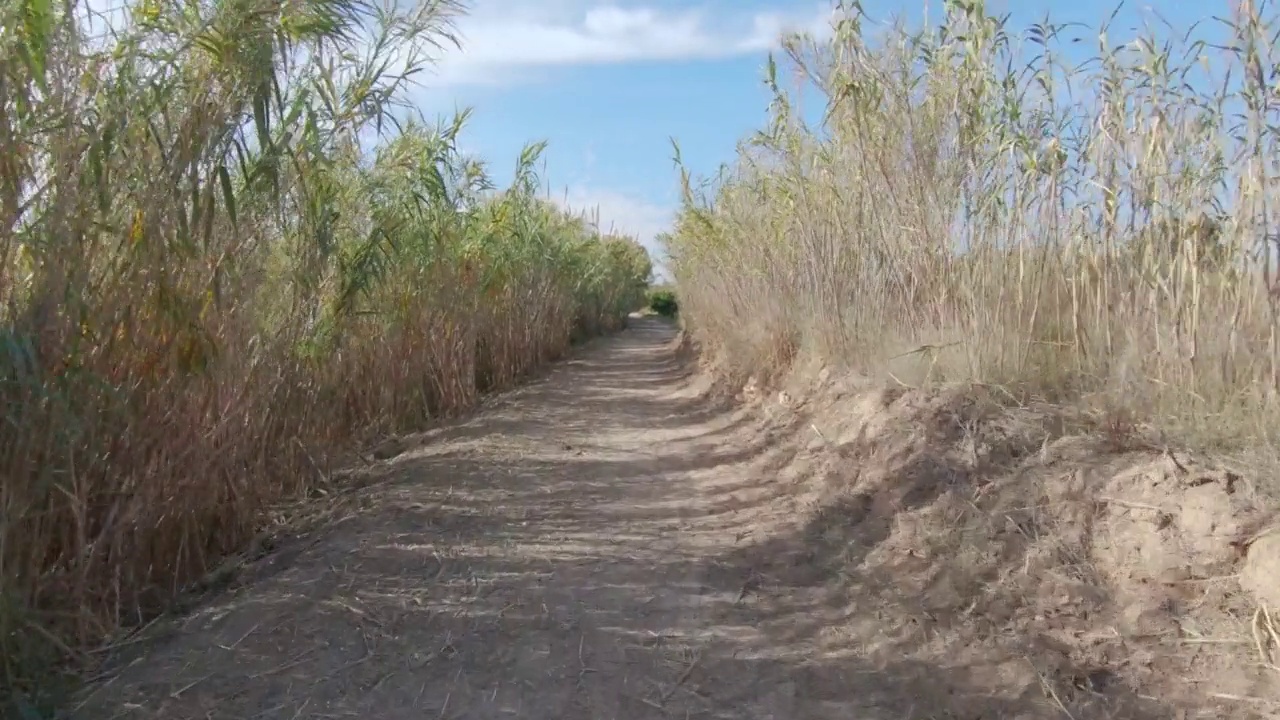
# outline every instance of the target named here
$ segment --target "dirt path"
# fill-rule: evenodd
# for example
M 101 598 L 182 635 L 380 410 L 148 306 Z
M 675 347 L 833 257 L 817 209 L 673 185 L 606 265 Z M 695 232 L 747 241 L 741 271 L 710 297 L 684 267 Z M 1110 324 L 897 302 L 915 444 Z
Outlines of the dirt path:
M 81 710 L 88 717 L 247 718 L 849 718 L 862 681 L 771 647 L 754 624 L 753 569 L 717 561 L 745 532 L 729 497 L 750 494 L 742 483 L 765 459 L 762 443 L 751 444 L 747 418 L 706 405 L 672 350 L 673 329 L 655 320 L 643 322 L 558 367 L 545 379 L 504 397 L 473 420 L 437 434 L 389 463 L 388 479 L 364 490 L 361 513 L 275 554 L 249 586 L 203 610 L 94 694 Z
M 254 577 L 150 646 L 80 706 L 86 718 L 536 718 L 735 718 L 900 720 L 904 718 L 1063 718 L 1052 702 L 1005 701 L 976 689 L 977 681 L 938 662 L 869 660 L 854 642 L 833 642 L 830 634 L 855 621 L 864 638 L 877 621 L 874 602 L 858 617 L 833 617 L 819 566 L 806 571 L 802 546 L 782 546 L 770 539 L 797 525 L 803 509 L 789 488 L 803 437 L 703 399 L 698 382 L 672 351 L 673 329 L 657 321 L 641 321 L 624 334 L 597 344 L 540 381 L 506 396 L 465 424 L 434 432 L 378 470 L 380 479 L 359 492 L 357 509 L 312 536 L 291 542 L 254 568 Z M 964 696 L 981 693 L 980 714 L 951 714 Z M 871 591 L 883 598 L 895 593 L 891 583 Z

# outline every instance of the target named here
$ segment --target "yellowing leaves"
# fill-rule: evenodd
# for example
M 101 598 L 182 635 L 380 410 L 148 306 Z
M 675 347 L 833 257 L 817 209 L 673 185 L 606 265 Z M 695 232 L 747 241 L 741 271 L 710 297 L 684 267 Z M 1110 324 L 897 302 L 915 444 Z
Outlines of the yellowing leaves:
M 141 0 L 134 8 L 135 18 L 139 21 L 146 24 L 155 24 L 161 19 L 162 9 L 160 0 Z

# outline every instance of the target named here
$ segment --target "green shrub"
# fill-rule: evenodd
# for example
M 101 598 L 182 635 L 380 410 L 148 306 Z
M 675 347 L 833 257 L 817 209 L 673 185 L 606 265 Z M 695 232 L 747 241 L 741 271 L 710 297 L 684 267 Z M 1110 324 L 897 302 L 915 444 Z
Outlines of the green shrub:
M 649 298 L 649 308 L 654 312 L 665 317 L 672 317 L 676 316 L 679 310 L 677 298 L 673 291 L 664 289 L 651 291 Z

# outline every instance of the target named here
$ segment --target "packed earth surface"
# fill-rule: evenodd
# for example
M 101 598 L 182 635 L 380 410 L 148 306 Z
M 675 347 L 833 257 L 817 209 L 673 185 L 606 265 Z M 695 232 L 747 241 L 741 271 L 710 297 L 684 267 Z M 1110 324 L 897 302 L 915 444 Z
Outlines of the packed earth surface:
M 1152 448 L 1102 448 L 1099 440 L 1048 432 L 1032 410 L 996 412 L 969 396 L 847 386 L 821 372 L 783 393 L 719 393 L 682 346 L 672 324 L 639 318 L 622 334 L 595 342 L 523 388 L 494 398 L 470 418 L 387 445 L 309 504 L 319 516 L 244 565 L 220 593 L 113 646 L 101 672 L 67 708 L 81 718 L 468 718 L 756 718 L 833 720 L 1264 717 L 1275 711 L 1274 629 L 1260 599 L 1273 590 L 1264 558 L 1248 556 L 1269 527 L 1245 478 Z

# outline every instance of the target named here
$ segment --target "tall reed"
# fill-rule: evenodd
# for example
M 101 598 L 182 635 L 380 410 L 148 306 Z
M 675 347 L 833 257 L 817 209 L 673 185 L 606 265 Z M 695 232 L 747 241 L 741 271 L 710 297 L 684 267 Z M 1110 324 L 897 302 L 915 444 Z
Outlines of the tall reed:
M 786 68 L 804 81 L 791 90 L 773 59 L 766 75 L 775 97 L 768 125 L 743 142 L 737 162 L 717 183 L 701 183 L 684 172 L 685 207 L 667 241 L 686 323 L 743 372 L 760 372 L 805 351 L 910 385 L 975 382 L 1001 386 L 1011 398 L 1072 403 L 1154 424 L 1186 442 L 1216 446 L 1271 445 L 1280 383 L 1274 238 L 1277 202 L 1276 11 L 1264 3 L 1245 3 L 1233 20 L 1205 26 L 1187 35 L 1162 27 L 1119 40 L 1107 24 L 1094 31 L 1045 21 L 1022 29 L 988 13 L 979 0 L 950 0 L 941 23 L 913 33 L 900 24 L 873 38 L 857 3 L 844 3 L 828 42 L 793 36 L 786 41 Z M 799 89 L 820 91 L 826 105 L 821 124 L 804 123 Z M 1082 65 L 1068 52 L 1078 37 L 1097 44 L 1096 56 Z
M 542 146 L 530 145 L 518 160 L 514 185 L 498 192 L 479 161 L 461 155 L 455 143 L 467 116 L 434 127 L 420 121 L 399 125 L 406 89 L 439 49 L 454 43 L 451 25 L 462 9 L 454 0 L 374 3 L 364 0 L 214 0 L 205 4 L 142 0 L 114 8 L 113 26 L 82 3 L 20 0 L 0 6 L 0 530 L 0 659 L 10 699 L 32 708 L 41 672 L 83 654 L 121 627 L 145 620 L 221 557 L 244 546 L 261 526 L 264 510 L 313 484 L 336 451 L 467 408 L 485 391 L 510 384 L 536 365 L 564 352 L 575 337 L 617 329 L 642 303 L 650 266 L 645 250 L 628 238 L 601 236 L 583 221 L 540 199 L 534 169 Z

